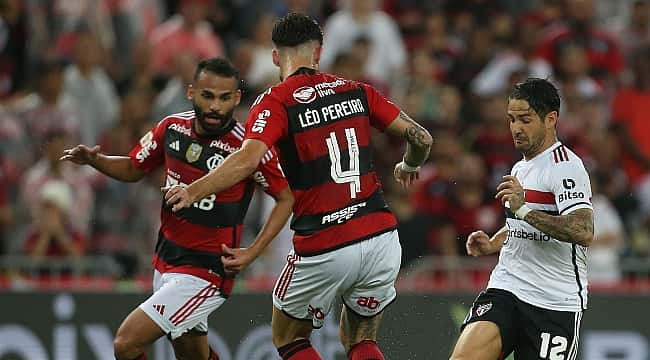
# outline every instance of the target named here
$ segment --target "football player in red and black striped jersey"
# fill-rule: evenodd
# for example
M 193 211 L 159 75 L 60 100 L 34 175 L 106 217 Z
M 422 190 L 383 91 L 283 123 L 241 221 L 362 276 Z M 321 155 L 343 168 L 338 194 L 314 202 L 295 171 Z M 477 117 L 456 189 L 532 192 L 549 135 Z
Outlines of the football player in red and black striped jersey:
M 161 211 L 161 226 L 154 256 L 154 294 L 128 316 L 118 330 L 115 340 L 115 354 L 118 360 L 144 359 L 146 347 L 162 335 L 167 335 L 171 340 L 178 358 L 205 359 L 219 359 L 209 347 L 207 340 L 207 316 L 222 304 L 231 292 L 234 276 L 258 256 L 283 227 L 292 211 L 293 197 L 273 149 L 269 148 L 259 159 L 251 173 L 219 191 L 205 195 L 183 210 L 175 212 L 164 202 Z M 166 168 L 166 185 L 189 184 L 220 166 L 224 160 L 242 146 L 245 130 L 231 115 L 241 98 L 239 73 L 226 59 L 215 58 L 202 61 L 197 66 L 193 82 L 188 88 L 187 96 L 193 102 L 193 110 L 167 116 L 145 135 L 127 156 L 110 156 L 101 153 L 98 145 L 92 148 L 82 145 L 65 151 L 62 159 L 92 166 L 103 173 L 118 180 L 130 182 L 138 181 L 147 173 L 162 166 Z M 276 200 L 276 205 L 262 230 L 251 247 L 240 250 L 242 223 L 256 183 Z

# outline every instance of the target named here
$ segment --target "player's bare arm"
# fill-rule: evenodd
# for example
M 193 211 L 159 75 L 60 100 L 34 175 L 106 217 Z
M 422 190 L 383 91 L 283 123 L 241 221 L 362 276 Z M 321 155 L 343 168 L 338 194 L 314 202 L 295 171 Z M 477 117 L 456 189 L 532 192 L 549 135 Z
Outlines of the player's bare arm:
M 294 200 L 291 190 L 287 187 L 277 195 L 275 199 L 276 203 L 263 227 L 252 245 L 248 248 L 232 249 L 225 245 L 222 245 L 222 250 L 226 255 L 221 258 L 226 274 L 231 275 L 235 275 L 243 270 L 260 255 L 283 228 L 292 212 Z
M 507 237 L 507 226 L 504 226 L 494 234 L 491 238 L 484 232 L 480 230 L 472 232 L 468 237 L 466 244 L 466 248 L 468 255 L 475 256 L 480 256 L 492 254 L 500 251 Z
M 106 175 L 115 179 L 126 182 L 136 182 L 143 178 L 145 174 L 144 171 L 136 167 L 128 156 L 111 156 L 100 153 L 101 149 L 98 145 L 91 148 L 85 145 L 78 145 L 75 147 L 64 151 L 60 160 L 65 161 L 69 161 L 81 165 L 89 165 Z
M 584 246 L 589 246 L 593 239 L 594 230 L 593 219 L 593 211 L 590 209 L 578 209 L 566 215 L 550 215 L 541 211 L 532 210 L 524 214 L 517 215 L 519 210 L 524 206 L 524 190 L 515 176 L 504 176 L 504 180 L 497 188 L 496 198 L 501 200 L 502 203 L 509 202 L 510 208 L 517 216 L 541 231 L 560 241 L 578 244 Z
M 402 110 L 393 122 L 386 128 L 387 132 L 393 135 L 403 137 L 407 142 L 407 148 L 402 161 L 395 166 L 394 173 L 395 179 L 404 186 L 409 186 L 419 177 L 419 168 L 428 158 L 433 141 L 432 137 L 428 131 L 411 118 L 405 113 Z
M 211 194 L 218 193 L 223 191 L 233 186 L 254 172 L 264 155 L 268 150 L 267 145 L 262 141 L 254 139 L 248 139 L 243 142 L 241 149 L 229 155 L 218 168 L 205 175 L 188 186 L 180 185 L 176 185 L 162 188 L 167 204 L 173 205 L 172 210 L 175 211 L 188 207 L 195 202 Z

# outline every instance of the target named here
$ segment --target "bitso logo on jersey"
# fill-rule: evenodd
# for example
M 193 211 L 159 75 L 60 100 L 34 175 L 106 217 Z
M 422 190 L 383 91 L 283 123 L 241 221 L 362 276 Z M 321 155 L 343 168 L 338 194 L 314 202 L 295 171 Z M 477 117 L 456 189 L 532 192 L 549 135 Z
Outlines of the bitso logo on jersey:
M 202 146 L 196 143 L 192 143 L 188 148 L 185 155 L 188 162 L 191 163 L 196 162 L 199 158 L 201 154 L 202 150 Z
M 293 96 L 294 98 L 297 102 L 305 104 L 310 103 L 315 100 L 317 95 L 316 91 L 313 87 L 309 86 L 304 86 L 297 89 L 293 92 Z

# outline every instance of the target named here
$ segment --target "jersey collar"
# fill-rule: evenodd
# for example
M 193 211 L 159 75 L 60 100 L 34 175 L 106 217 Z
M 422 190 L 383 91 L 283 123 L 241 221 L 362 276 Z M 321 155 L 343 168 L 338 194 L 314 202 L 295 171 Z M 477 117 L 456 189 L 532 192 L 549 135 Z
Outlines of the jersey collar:
M 528 162 L 533 161 L 544 156 L 544 155 L 549 153 L 556 149 L 559 146 L 563 144 L 558 140 L 542 152 L 538 154 L 534 157 L 530 159 L 526 160 Z
M 305 74 L 312 75 L 317 73 L 317 70 L 312 68 L 306 67 L 300 67 L 300 68 L 290 75 L 288 76 L 291 77 L 297 75 Z

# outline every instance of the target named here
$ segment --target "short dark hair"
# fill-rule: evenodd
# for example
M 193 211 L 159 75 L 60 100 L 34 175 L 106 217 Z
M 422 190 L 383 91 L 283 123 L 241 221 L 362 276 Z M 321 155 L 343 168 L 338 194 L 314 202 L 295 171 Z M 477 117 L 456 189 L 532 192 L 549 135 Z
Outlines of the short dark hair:
M 545 79 L 535 78 L 527 78 L 525 81 L 518 83 L 514 86 L 510 95 L 509 99 L 523 100 L 527 101 L 530 106 L 540 117 L 543 120 L 548 113 L 555 111 L 559 114 L 560 106 L 560 98 L 557 88 L 549 81 Z
M 199 62 L 196 68 L 194 75 L 194 80 L 198 79 L 199 75 L 202 71 L 206 71 L 223 77 L 236 79 L 239 87 L 241 81 L 240 74 L 236 67 L 228 60 L 224 58 L 220 57 L 205 59 Z
M 272 32 L 272 42 L 278 47 L 294 47 L 310 41 L 318 41 L 322 46 L 323 40 L 323 33 L 321 28 L 317 21 L 310 16 L 298 13 L 292 12 L 277 21 Z

